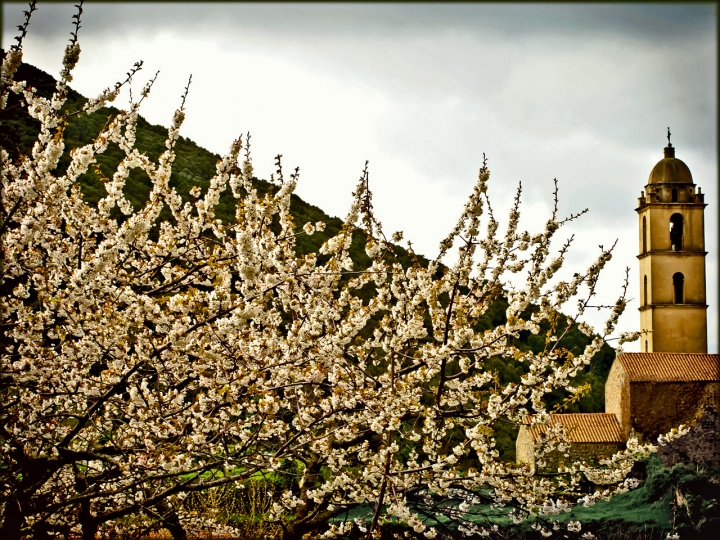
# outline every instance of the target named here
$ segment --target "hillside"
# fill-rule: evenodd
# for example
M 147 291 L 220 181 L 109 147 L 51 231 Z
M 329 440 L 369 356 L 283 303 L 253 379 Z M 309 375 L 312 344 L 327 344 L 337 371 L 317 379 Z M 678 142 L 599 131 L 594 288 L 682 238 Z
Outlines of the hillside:
M 176 148 L 176 156 L 170 181 L 184 200 L 188 200 L 188 192 L 197 185 L 204 191 L 209 184 L 209 180 L 215 173 L 215 165 L 221 157 L 199 146 L 189 139 L 180 136 Z M 30 153 L 40 123 L 29 117 L 16 96 L 11 95 L 6 109 L 0 112 L 2 127 L 0 131 L 0 146 L 7 150 L 12 160 Z M 326 223 L 325 231 L 297 237 L 297 248 L 299 253 L 316 252 L 323 243 L 338 232 L 343 220 L 332 216 L 292 194 L 291 214 L 299 231 L 306 222 L 322 221 Z M 107 120 L 120 112 L 114 107 L 105 107 L 90 115 L 75 115 L 70 117 L 64 132 L 66 151 L 59 165 L 61 173 L 69 164 L 69 150 L 88 143 L 99 133 Z M 85 200 L 94 205 L 106 194 L 101 176 L 110 177 L 124 155 L 116 143 L 111 143 L 107 151 L 97 157 L 98 168 L 82 176 L 79 181 Z M 165 150 L 166 127 L 151 124 L 139 116 L 136 147 L 154 160 Z M 55 88 L 56 81 L 52 76 L 31 65 L 23 63 L 15 73 L 15 80 L 24 80 L 44 97 L 50 97 Z M 150 180 L 142 170 L 132 169 L 125 188 L 125 195 L 137 210 L 146 201 L 150 191 Z M 354 236 L 351 254 L 354 261 L 363 267 L 369 265 L 370 261 L 364 251 L 364 236 L 358 232 Z M 221 220 L 228 221 L 234 218 L 234 202 L 228 189 L 221 198 L 216 214 Z M 64 109 L 71 111 L 79 109 L 87 99 L 72 89 Z M 398 260 L 405 268 L 411 264 L 411 256 L 402 246 L 394 246 Z M 255 186 L 261 194 L 275 187 L 270 183 L 260 179 L 254 179 Z M 421 256 L 422 263 L 427 264 L 427 260 Z
M 184 200 L 189 200 L 189 192 L 195 185 L 204 191 L 208 186 L 220 156 L 202 148 L 189 139 L 180 136 L 176 148 L 176 156 L 170 181 Z M 17 96 L 11 95 L 6 109 L 0 112 L 0 146 L 7 150 L 12 161 L 30 153 L 38 131 L 39 123 L 30 117 Z M 589 369 L 576 378 L 572 385 L 589 384 L 592 389 L 589 394 L 566 408 L 566 412 L 599 412 L 604 410 L 604 383 L 615 355 L 614 349 L 606 345 L 595 357 Z M 317 252 L 323 243 L 338 232 L 343 220 L 328 215 L 323 210 L 292 194 L 291 214 L 299 231 L 306 222 L 324 221 L 327 225 L 324 232 L 298 236 L 297 250 L 299 254 Z M 70 117 L 64 131 L 66 151 L 59 165 L 60 173 L 69 165 L 69 150 L 88 144 L 101 130 L 107 120 L 119 112 L 115 107 L 105 107 L 90 115 L 75 115 Z M 106 194 L 102 177 L 111 177 L 124 155 L 116 144 L 112 143 L 104 154 L 97 156 L 98 167 L 79 178 L 79 183 L 85 200 L 93 206 Z M 151 124 L 140 116 L 137 126 L 137 148 L 154 160 L 165 150 L 166 127 Z M 15 74 L 15 80 L 24 80 L 44 97 L 51 97 L 57 83 L 52 76 L 33 66 L 23 63 Z M 124 191 L 127 198 L 137 210 L 147 199 L 151 188 L 149 179 L 143 171 L 132 169 Z M 519 362 L 494 358 L 487 367 L 495 372 L 499 382 L 518 382 L 526 367 Z M 514 460 L 516 430 L 514 426 L 502 424 L 497 427 L 498 446 L 502 459 Z M 505 323 L 506 301 L 500 297 L 477 324 L 477 330 L 484 330 Z M 590 339 L 573 327 L 564 338 L 561 345 L 575 355 L 580 354 Z M 359 267 L 366 267 L 371 263 L 364 250 L 365 235 L 359 230 L 354 236 L 350 254 Z M 538 352 L 544 349 L 544 336 L 525 333 L 515 343 L 519 348 Z M 215 212 L 220 219 L 227 221 L 234 219 L 234 200 L 229 192 L 225 191 Z M 81 108 L 86 98 L 71 89 L 65 108 L 71 111 Z M 412 264 L 412 254 L 400 246 L 394 246 L 397 260 L 406 268 Z M 260 194 L 276 188 L 272 183 L 255 178 L 254 183 Z M 552 407 L 562 401 L 565 396 L 557 392 L 549 396 L 548 405 Z M 558 323 L 561 328 L 567 323 L 562 315 Z M 429 263 L 426 258 L 417 256 L 422 265 Z

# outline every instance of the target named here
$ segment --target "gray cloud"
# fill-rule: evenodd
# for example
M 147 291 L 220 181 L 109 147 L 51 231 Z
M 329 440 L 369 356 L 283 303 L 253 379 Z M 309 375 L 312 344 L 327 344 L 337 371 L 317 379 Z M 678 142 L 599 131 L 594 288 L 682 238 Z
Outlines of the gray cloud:
M 88 3 L 85 7 L 86 33 L 104 33 L 117 30 L 119 20 L 139 33 L 153 31 L 160 23 L 164 26 L 224 29 L 258 29 L 264 32 L 306 35 L 345 35 L 349 32 L 362 35 L 393 33 L 397 35 L 460 29 L 508 34 L 518 37 L 572 33 L 581 36 L 607 32 L 619 34 L 640 40 L 656 41 L 681 40 L 698 33 L 714 33 L 716 24 L 715 5 L 711 4 L 485 4 L 426 4 L 356 4 L 224 3 L 114 2 L 110 3 Z M 65 34 L 60 21 L 69 21 L 73 10 L 72 3 L 39 3 L 40 10 L 36 15 L 35 29 L 44 34 Z M 6 2 L 5 7 L 6 27 L 19 19 L 24 3 Z

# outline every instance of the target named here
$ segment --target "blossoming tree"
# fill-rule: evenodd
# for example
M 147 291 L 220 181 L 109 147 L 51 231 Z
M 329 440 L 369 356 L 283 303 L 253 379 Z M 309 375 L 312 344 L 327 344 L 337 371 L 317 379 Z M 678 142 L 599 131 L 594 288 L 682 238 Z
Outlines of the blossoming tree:
M 487 195 L 489 171 L 484 163 L 471 197 L 433 262 L 404 268 L 392 259 L 393 245 L 374 216 L 366 168 L 358 182 L 343 228 L 315 254 L 296 256 L 295 239 L 323 228 L 322 222 L 297 227 L 288 210 L 299 172 L 285 178 L 280 168 L 274 189 L 261 197 L 253 185 L 249 147 L 241 137 L 219 163 L 207 191 L 184 203 L 170 181 L 175 146 L 185 114 L 184 97 L 167 134 L 166 149 L 155 163 L 134 146 L 140 104 L 149 94 L 153 81 L 143 88 L 140 99 L 115 116 L 89 144 L 71 151 L 69 167 L 60 171 L 57 164 L 64 153 L 63 129 L 70 114 L 88 114 L 114 99 L 137 71 L 75 112 L 63 108 L 80 50 L 77 39 L 82 3 L 54 95 L 48 100 L 14 77 L 34 2 L 16 44 L 7 52 L 2 65 L 2 106 L 11 94 L 19 95 L 41 127 L 31 154 L 13 162 L 2 152 L 2 280 L 0 374 L 0 421 L 1 537 L 9 539 L 75 533 L 86 539 L 166 528 L 178 539 L 197 527 L 214 526 L 211 517 L 189 513 L 182 501 L 189 493 L 263 477 L 276 478 L 269 518 L 277 521 L 286 538 L 341 535 L 355 529 L 369 538 L 394 518 L 430 539 L 438 533 L 414 510 L 444 496 L 459 502 L 449 512 L 458 522 L 483 492 L 518 516 L 551 514 L 584 498 L 586 502 L 630 487 L 624 478 L 633 460 L 648 449 L 634 444 L 593 471 L 606 484 L 591 496 L 579 493 L 585 465 L 576 464 L 548 477 L 497 459 L 493 427 L 497 422 L 548 421 L 544 395 L 567 386 L 611 334 L 625 305 L 624 289 L 599 337 L 581 319 L 612 250 L 601 250 L 596 262 L 567 281 L 555 279 L 570 242 L 551 259 L 551 240 L 563 223 L 554 210 L 541 233 L 519 231 L 519 190 L 502 236 Z M 543 353 L 524 352 L 511 344 L 521 331 L 533 332 L 575 301 L 571 323 L 593 338 L 582 354 L 574 357 L 561 347 L 563 334 L 551 326 Z M 105 186 L 107 194 L 95 207 L 84 202 L 77 181 L 112 143 L 119 145 L 125 157 Z M 145 205 L 135 210 L 122 193 L 130 169 L 143 169 L 153 184 Z M 521 361 L 526 370 L 518 384 L 497 385 L 485 364 L 499 357 Z M 508 299 L 507 324 L 479 331 L 477 321 L 501 294 Z M 371 266 L 358 269 L 348 254 L 353 232 L 363 232 Z M 236 202 L 235 220 L 225 224 L 213 214 L 221 193 L 229 189 Z M 346 509 L 365 503 L 372 511 L 366 521 L 341 519 Z M 540 452 L 566 448 L 567 440 L 558 432 Z M 487 532 L 467 522 L 459 531 L 470 536 Z M 448 268 L 441 263 L 450 249 L 457 249 L 457 261 Z M 510 275 L 526 274 L 521 286 L 513 286 Z M 171 211 L 170 219 L 159 218 L 163 207 Z

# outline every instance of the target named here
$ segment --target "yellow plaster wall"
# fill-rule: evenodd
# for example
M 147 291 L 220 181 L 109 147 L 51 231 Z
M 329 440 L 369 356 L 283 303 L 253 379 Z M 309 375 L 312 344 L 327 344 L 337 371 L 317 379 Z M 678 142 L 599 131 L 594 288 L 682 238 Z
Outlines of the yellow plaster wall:
M 650 331 L 648 340 L 649 346 L 648 352 L 672 352 L 707 353 L 707 335 L 706 308 L 683 305 L 670 305 L 658 307 L 641 308 L 641 327 Z M 644 353 L 644 334 L 641 338 L 641 348 Z
M 640 306 L 641 329 L 648 333 L 641 337 L 640 351 L 645 352 L 707 352 L 706 293 L 704 239 L 704 206 L 697 204 L 669 203 L 645 205 L 638 211 L 639 227 Z M 669 223 L 671 216 L 676 213 L 683 214 L 683 250 L 671 251 Z M 673 275 L 679 271 L 684 277 L 683 305 L 675 304 Z M 646 221 L 647 251 L 643 254 L 643 217 Z M 671 189 L 672 186 L 654 186 L 654 189 Z M 647 277 L 647 296 L 645 285 L 645 277 Z M 645 340 L 649 343 L 645 349 Z
M 684 252 L 651 253 L 640 259 L 640 278 L 641 294 L 644 294 L 643 276 L 648 275 L 648 304 L 674 304 L 673 274 L 680 271 L 684 277 L 684 304 L 705 304 L 706 298 L 705 275 L 705 257 L 683 253 Z M 641 298 L 642 306 L 645 298 Z
M 677 203 L 665 203 L 660 206 L 647 205 L 638 214 L 639 219 L 640 243 L 637 253 L 642 253 L 642 219 L 644 215 L 647 219 L 648 251 L 669 251 L 671 247 L 669 225 L 671 216 L 676 213 L 682 214 L 684 222 L 683 231 L 683 251 L 704 251 L 704 207 L 700 205 L 692 205 Z

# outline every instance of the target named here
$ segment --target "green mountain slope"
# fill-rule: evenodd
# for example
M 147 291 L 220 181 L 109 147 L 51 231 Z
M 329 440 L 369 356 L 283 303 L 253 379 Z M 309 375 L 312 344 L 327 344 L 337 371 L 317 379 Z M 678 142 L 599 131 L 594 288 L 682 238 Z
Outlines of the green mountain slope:
M 196 185 L 204 191 L 209 185 L 209 180 L 215 173 L 215 167 L 220 156 L 201 147 L 189 139 L 181 136 L 176 144 L 176 156 L 170 181 L 184 201 L 189 199 L 189 191 Z M 38 132 L 39 122 L 29 117 L 18 96 L 11 94 L 7 108 L 0 112 L 0 146 L 6 149 L 12 161 L 30 153 Z M 317 252 L 320 246 L 339 231 L 343 220 L 330 216 L 319 208 L 304 201 L 296 195 L 292 195 L 291 214 L 299 231 L 306 222 L 326 222 L 325 232 L 298 236 L 297 249 L 299 253 Z M 58 165 L 61 172 L 69 164 L 69 150 L 89 143 L 100 132 L 107 121 L 119 112 L 115 107 L 105 107 L 89 115 L 81 114 L 70 117 L 64 130 L 66 152 Z M 97 156 L 97 167 L 81 177 L 79 181 L 84 197 L 89 204 L 95 204 L 106 195 L 103 177 L 111 177 L 123 157 L 123 153 L 115 143 L 111 143 L 106 152 Z M 154 161 L 165 149 L 167 127 L 153 125 L 139 116 L 136 147 Z M 15 80 L 24 80 L 43 97 L 51 97 L 57 83 L 52 76 L 33 66 L 23 63 L 15 73 Z M 126 197 L 137 210 L 147 200 L 150 190 L 150 182 L 143 170 L 132 169 L 124 191 Z M 217 217 L 227 222 L 235 218 L 235 204 L 228 189 L 222 196 L 216 212 Z M 350 255 L 356 263 L 364 267 L 371 263 L 364 250 L 364 235 L 358 232 L 354 237 Z M 87 98 L 71 89 L 64 110 L 73 111 L 81 108 Z M 406 268 L 412 263 L 411 255 L 402 246 L 394 246 L 398 261 Z M 255 186 L 261 194 L 276 188 L 272 183 L 259 179 L 254 179 Z M 423 257 L 418 257 L 425 265 L 428 261 Z

